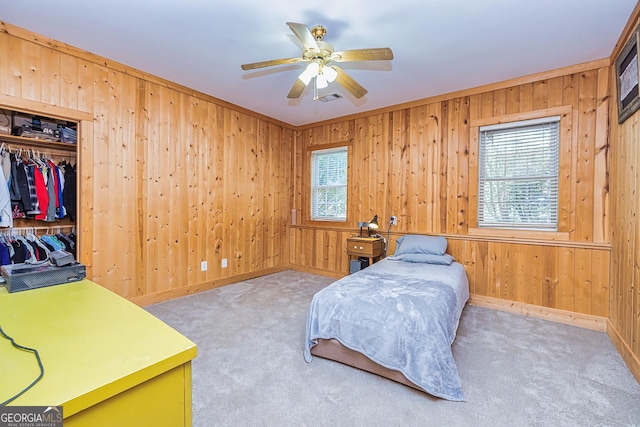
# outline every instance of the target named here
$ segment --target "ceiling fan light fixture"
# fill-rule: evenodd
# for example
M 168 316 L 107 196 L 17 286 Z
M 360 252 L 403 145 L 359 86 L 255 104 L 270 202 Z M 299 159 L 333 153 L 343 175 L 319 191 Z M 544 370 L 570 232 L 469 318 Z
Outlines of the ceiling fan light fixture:
M 319 69 L 319 64 L 316 62 L 311 62 L 306 68 L 299 76 L 298 78 L 306 85 L 308 85 L 312 78 L 318 75 Z
M 327 87 L 328 86 L 328 82 L 326 77 L 323 74 L 319 73 L 316 78 L 316 85 L 318 89 L 323 89 Z
M 328 82 L 334 82 L 337 77 L 337 71 L 331 67 L 329 66 L 324 66 L 321 71 L 323 76 L 325 77 Z

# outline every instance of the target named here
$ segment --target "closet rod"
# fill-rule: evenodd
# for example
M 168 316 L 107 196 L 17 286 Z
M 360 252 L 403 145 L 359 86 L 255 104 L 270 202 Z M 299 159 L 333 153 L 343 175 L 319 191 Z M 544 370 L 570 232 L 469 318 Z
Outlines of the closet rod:
M 40 231 L 44 230 L 49 231 L 54 230 L 58 230 L 65 228 L 69 228 L 73 229 L 77 226 L 70 224 L 66 225 L 46 226 L 24 227 L 20 227 L 6 228 L 0 231 L 3 235 L 12 234 L 28 233 L 29 232 L 35 233 L 35 231 Z

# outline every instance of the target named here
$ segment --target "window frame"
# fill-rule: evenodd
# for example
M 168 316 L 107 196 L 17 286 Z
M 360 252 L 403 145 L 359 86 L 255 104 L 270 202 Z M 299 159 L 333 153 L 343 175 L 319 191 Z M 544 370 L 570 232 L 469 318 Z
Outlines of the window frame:
M 308 191 L 305 192 L 308 199 L 305 204 L 309 214 L 305 216 L 310 222 L 320 222 L 324 224 L 344 224 L 348 222 L 349 213 L 348 204 L 349 197 L 350 169 L 350 148 L 348 144 L 342 143 L 312 147 L 307 150 L 308 158 L 307 164 L 309 169 L 306 176 L 309 181 Z M 338 152 L 343 150 L 347 155 L 346 164 L 346 183 L 344 184 L 346 196 L 345 207 L 345 217 L 314 217 L 313 212 L 314 172 L 314 155 L 332 152 Z
M 569 239 L 571 191 L 571 174 L 564 173 L 572 168 L 573 110 L 572 106 L 561 106 L 546 109 L 514 114 L 471 120 L 470 125 L 471 145 L 470 158 L 469 213 L 469 234 L 482 236 L 568 241 Z M 479 178 L 479 160 L 480 128 L 488 126 L 501 125 L 507 126 L 512 123 L 515 127 L 520 122 L 548 118 L 556 116 L 560 116 L 559 133 L 559 160 L 557 214 L 557 230 L 501 227 L 478 227 Z

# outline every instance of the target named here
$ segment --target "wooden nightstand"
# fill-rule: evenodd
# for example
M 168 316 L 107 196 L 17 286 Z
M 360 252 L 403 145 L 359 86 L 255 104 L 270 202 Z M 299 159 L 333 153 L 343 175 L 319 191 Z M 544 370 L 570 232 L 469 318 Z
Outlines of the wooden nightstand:
M 382 258 L 384 251 L 384 243 L 382 238 L 378 237 L 351 237 L 347 239 L 347 252 L 350 260 L 354 257 L 359 258 L 361 257 L 369 259 L 369 266 Z

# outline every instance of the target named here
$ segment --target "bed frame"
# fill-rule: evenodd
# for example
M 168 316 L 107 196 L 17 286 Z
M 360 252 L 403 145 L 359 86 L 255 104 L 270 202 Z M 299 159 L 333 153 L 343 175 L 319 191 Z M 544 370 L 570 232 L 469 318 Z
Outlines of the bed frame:
M 311 354 L 316 356 L 335 361 L 384 377 L 413 388 L 425 393 L 425 391 L 407 379 L 401 372 L 387 368 L 376 363 L 362 354 L 344 346 L 338 341 L 334 339 L 318 339 L 318 343 L 311 348 Z

